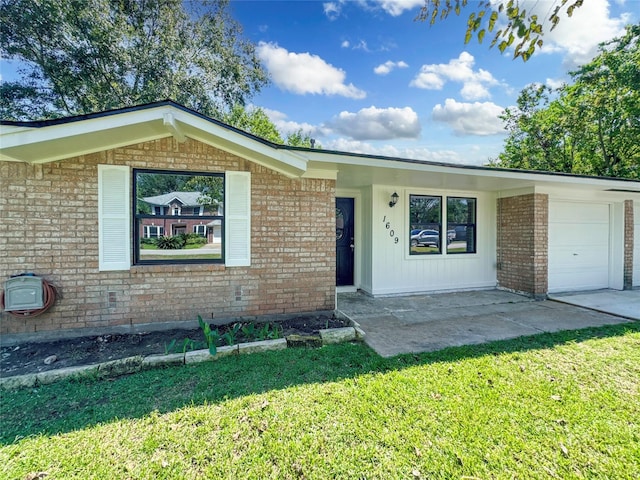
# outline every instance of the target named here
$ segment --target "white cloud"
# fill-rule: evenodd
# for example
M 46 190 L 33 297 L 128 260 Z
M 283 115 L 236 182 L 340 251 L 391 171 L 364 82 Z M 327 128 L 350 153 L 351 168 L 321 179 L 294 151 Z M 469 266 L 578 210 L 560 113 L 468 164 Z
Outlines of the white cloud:
M 332 21 L 337 19 L 341 13 L 341 5 L 337 3 L 333 2 L 327 2 L 323 4 L 323 10 L 328 19 Z
M 561 20 L 553 31 L 548 31 L 550 27 L 548 21 L 545 22 L 544 46 L 538 51 L 542 53 L 559 53 L 564 54 L 564 63 L 566 68 L 573 69 L 590 61 L 597 53 L 597 48 L 600 43 L 622 35 L 624 31 L 624 26 L 632 20 L 632 16 L 627 13 L 615 18 L 611 16 L 609 0 L 590 0 L 584 2 L 581 7 L 574 10 L 572 17 L 566 16 L 566 8 L 574 2 L 568 2 L 559 14 Z M 538 14 L 539 18 L 546 20 L 550 14 L 549 3 L 529 0 L 520 6 L 532 14 Z
M 386 75 L 396 68 L 407 68 L 408 64 L 403 61 L 396 62 L 388 61 L 374 68 L 374 73 L 381 75 Z
M 556 89 L 562 87 L 566 82 L 566 80 L 561 78 L 557 79 L 547 78 L 545 82 L 545 84 L 553 89 Z
M 349 48 L 350 44 L 351 43 L 347 40 L 344 40 L 341 44 L 341 48 Z
M 369 48 L 365 40 L 360 40 L 357 44 L 353 46 L 353 50 L 362 50 L 366 52 L 370 52 Z
M 432 115 L 434 120 L 449 124 L 453 129 L 455 134 L 459 136 L 474 135 L 478 135 L 483 136 L 504 133 L 503 121 L 499 119 L 499 115 L 503 112 L 504 108 L 491 102 L 479 102 L 469 103 L 459 102 L 450 98 L 445 100 L 445 105 L 438 104 L 433 108 Z
M 298 94 L 306 94 L 337 95 L 357 99 L 366 98 L 366 93 L 352 84 L 345 84 L 346 73 L 342 70 L 331 65 L 318 56 L 307 53 L 292 53 L 274 43 L 259 42 L 257 49 L 257 53 L 269 72 L 275 84 L 281 89 Z
M 402 15 L 405 11 L 409 10 L 413 10 L 421 7 L 425 5 L 424 0 L 373 0 L 372 3 L 377 5 L 381 8 L 387 13 L 392 16 L 398 16 Z
M 261 108 L 273 123 L 274 123 L 278 130 L 286 135 L 301 130 L 305 133 L 307 133 L 312 136 L 329 134 L 329 132 L 324 129 L 305 122 L 301 123 L 289 120 L 287 115 L 282 112 L 265 108 Z
M 461 96 L 467 100 L 475 100 L 491 97 L 488 87 L 494 86 L 500 84 L 491 73 L 483 69 L 473 70 L 475 60 L 473 56 L 467 52 L 462 52 L 458 58 L 450 60 L 447 64 L 435 64 L 423 65 L 418 73 L 410 83 L 410 85 L 418 88 L 434 90 L 439 90 L 443 88 L 447 81 L 462 83 Z
M 328 124 L 335 132 L 348 136 L 356 140 L 383 140 L 397 138 L 418 138 L 421 128 L 416 112 L 411 107 L 379 109 L 373 106 L 362 109 L 356 113 L 343 111 L 331 120 Z
M 379 146 L 375 146 L 369 143 L 356 140 L 351 140 L 341 138 L 323 143 L 323 149 L 370 155 L 376 155 L 394 158 L 403 159 L 425 160 L 434 162 L 453 163 L 459 164 L 466 163 L 470 163 L 468 157 L 463 158 L 459 153 L 451 150 L 430 150 L 427 148 L 416 147 L 412 148 L 406 147 L 399 148 L 393 145 L 388 144 Z

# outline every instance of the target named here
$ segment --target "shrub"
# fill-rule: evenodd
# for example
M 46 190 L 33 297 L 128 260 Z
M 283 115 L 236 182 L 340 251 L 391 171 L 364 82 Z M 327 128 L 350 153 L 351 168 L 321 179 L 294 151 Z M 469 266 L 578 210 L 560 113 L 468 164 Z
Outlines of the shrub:
M 186 234 L 181 234 L 180 236 L 184 241 L 186 245 L 201 245 L 206 243 L 206 239 L 203 237 L 195 233 L 190 233 Z
M 169 250 L 182 249 L 185 245 L 185 241 L 182 237 L 182 235 L 177 235 L 175 236 L 164 236 L 157 239 L 156 243 L 159 249 Z

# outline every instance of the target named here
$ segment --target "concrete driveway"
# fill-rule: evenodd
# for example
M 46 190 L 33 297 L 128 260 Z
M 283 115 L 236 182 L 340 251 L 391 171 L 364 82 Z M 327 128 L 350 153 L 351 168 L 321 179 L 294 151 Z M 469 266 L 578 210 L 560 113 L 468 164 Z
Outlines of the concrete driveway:
M 558 301 L 572 305 L 580 306 L 601 312 L 608 313 L 634 320 L 640 320 L 640 289 L 622 291 L 614 290 L 605 290 L 586 292 L 558 294 L 549 295 L 549 298 Z
M 360 293 L 342 293 L 338 295 L 338 310 L 347 317 L 356 322 L 365 333 L 365 342 L 382 356 L 387 357 L 405 353 L 414 353 L 439 350 L 448 347 L 483 343 L 496 340 L 508 339 L 535 334 L 631 322 L 627 319 L 551 300 L 536 301 L 524 296 L 496 290 L 374 298 Z

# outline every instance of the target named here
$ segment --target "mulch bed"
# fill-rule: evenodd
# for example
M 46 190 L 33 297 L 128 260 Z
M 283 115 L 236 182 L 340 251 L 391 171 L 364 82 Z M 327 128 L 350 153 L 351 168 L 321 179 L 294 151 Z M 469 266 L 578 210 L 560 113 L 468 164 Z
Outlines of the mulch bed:
M 131 334 L 109 334 L 65 339 L 48 342 L 28 343 L 12 346 L 0 346 L 0 376 L 4 377 L 34 373 L 75 366 L 88 365 L 139 355 L 144 356 L 166 353 L 174 338 L 172 354 L 181 351 L 186 339 L 190 339 L 197 348 L 206 348 L 202 331 L 197 329 L 177 329 L 162 331 L 154 331 Z M 314 316 L 306 315 L 276 323 L 282 327 L 282 335 L 317 335 L 320 329 L 346 327 L 350 324 L 343 320 L 324 315 Z M 248 340 L 238 331 L 235 343 L 240 343 Z M 230 326 L 217 327 L 222 336 Z M 45 360 L 51 361 L 54 355 L 56 360 L 45 364 Z

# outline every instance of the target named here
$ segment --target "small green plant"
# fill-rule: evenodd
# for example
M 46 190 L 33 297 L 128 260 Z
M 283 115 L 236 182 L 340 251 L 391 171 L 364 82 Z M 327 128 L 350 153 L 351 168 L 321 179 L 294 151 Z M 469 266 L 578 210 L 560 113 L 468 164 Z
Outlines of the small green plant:
M 223 334 L 221 338 L 230 346 L 234 345 L 236 342 L 237 334 L 240 330 L 243 324 L 239 323 L 234 323 L 232 327 L 228 331 Z
M 217 329 L 211 329 L 211 326 L 207 323 L 203 321 L 202 317 L 198 314 L 198 322 L 203 332 L 207 346 L 211 355 L 216 355 L 217 351 L 217 344 L 220 339 L 220 335 Z
M 178 348 L 176 348 L 178 345 L 177 339 L 172 339 L 170 343 L 165 345 L 165 355 L 172 353 L 181 353 L 183 354 L 189 351 L 195 350 L 199 344 L 196 341 L 188 338 L 185 338 L 182 342 L 181 346 Z
M 244 336 L 249 340 L 251 340 L 255 338 L 256 334 L 256 328 L 255 323 L 251 322 L 252 323 L 244 324 L 241 328 L 241 330 Z
M 260 341 L 271 339 L 277 339 L 282 337 L 282 327 L 277 324 L 272 324 L 267 322 L 262 325 L 256 334 L 256 338 Z
M 273 327 L 269 333 L 268 336 L 269 339 L 278 339 L 282 337 L 283 330 L 281 326 L 277 324 L 273 324 Z
M 167 345 L 165 342 L 164 350 L 164 354 L 167 355 L 173 352 L 174 349 L 177 342 L 177 339 L 173 338 Z

